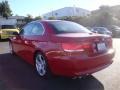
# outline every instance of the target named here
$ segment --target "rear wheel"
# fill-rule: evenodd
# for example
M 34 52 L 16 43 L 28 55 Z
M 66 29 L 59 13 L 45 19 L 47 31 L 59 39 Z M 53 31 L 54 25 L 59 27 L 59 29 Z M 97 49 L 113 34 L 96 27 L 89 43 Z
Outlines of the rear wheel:
M 40 76 L 46 78 L 50 77 L 51 76 L 50 71 L 48 67 L 47 61 L 44 56 L 40 53 L 37 53 L 35 57 L 35 64 L 36 70 L 39 75 Z

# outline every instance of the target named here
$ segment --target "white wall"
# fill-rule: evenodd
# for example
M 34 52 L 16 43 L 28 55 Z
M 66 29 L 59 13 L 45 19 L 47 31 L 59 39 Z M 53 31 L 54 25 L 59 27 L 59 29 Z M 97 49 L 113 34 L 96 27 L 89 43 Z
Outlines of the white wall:
M 44 18 L 47 19 L 52 16 L 57 17 L 55 18 L 59 18 L 65 16 L 85 16 L 91 13 L 90 12 L 90 11 L 83 9 L 75 7 L 66 7 L 58 10 L 52 11 L 43 15 Z
M 17 24 L 17 20 L 15 19 L 10 19 L 0 18 L 0 25 L 16 25 Z

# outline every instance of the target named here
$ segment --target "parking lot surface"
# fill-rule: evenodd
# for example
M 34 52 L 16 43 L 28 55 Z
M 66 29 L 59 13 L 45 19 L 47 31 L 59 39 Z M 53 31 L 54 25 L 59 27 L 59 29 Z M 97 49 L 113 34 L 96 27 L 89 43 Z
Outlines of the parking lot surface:
M 62 77 L 58 77 L 47 79 L 40 78 L 37 74 L 32 66 L 26 63 L 20 58 L 16 56 L 12 56 L 9 52 L 9 45 L 7 41 L 1 41 L 0 44 L 0 90 L 120 90 L 120 39 L 113 39 L 114 48 L 116 49 L 116 54 L 113 60 L 114 60 L 113 64 L 107 68 L 103 70 L 93 74 L 94 75 L 90 76 L 80 79 L 75 79 L 75 80 L 68 78 Z

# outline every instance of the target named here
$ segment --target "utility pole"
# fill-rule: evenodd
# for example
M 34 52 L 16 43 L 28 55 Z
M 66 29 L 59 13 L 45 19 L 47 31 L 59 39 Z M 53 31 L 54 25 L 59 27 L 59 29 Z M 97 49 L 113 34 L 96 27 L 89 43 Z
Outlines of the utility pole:
M 73 16 L 76 16 L 76 6 L 74 4 L 73 9 Z
M 78 0 L 72 0 L 74 1 L 73 10 L 73 16 L 76 16 L 76 4 Z

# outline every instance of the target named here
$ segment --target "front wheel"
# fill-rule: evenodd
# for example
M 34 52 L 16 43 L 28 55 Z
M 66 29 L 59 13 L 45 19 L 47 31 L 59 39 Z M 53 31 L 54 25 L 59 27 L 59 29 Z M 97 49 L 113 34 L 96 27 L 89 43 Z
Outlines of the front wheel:
M 43 77 L 47 77 L 47 79 L 50 75 L 50 70 L 48 68 L 47 60 L 45 58 L 41 53 L 37 53 L 35 57 L 35 63 L 36 71 L 38 72 L 39 76 Z

